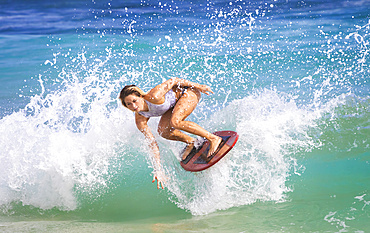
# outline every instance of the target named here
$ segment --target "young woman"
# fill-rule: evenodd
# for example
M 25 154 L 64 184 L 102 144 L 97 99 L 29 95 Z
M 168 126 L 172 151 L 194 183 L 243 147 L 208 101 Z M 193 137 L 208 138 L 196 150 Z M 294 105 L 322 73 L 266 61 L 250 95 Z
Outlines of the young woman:
M 164 176 L 161 171 L 160 158 L 159 149 L 154 137 L 147 124 L 150 117 L 161 117 L 158 127 L 158 134 L 167 139 L 184 142 L 188 145 L 185 150 L 183 157 L 193 149 L 194 145 L 195 139 L 188 135 L 182 132 L 183 131 L 205 138 L 210 142 L 210 149 L 208 155 L 209 158 L 217 149 L 222 140 L 221 138 L 207 131 L 195 123 L 185 120 L 193 111 L 197 105 L 201 97 L 201 93 L 209 94 L 213 93 L 209 86 L 199 84 L 178 78 L 172 78 L 158 85 L 146 93 L 136 86 L 132 85 L 126 86 L 122 89 L 119 97 L 123 105 L 135 113 L 135 119 L 137 127 L 144 135 L 149 144 L 154 156 L 154 173 L 153 182 L 157 181 L 157 188 L 164 187 Z

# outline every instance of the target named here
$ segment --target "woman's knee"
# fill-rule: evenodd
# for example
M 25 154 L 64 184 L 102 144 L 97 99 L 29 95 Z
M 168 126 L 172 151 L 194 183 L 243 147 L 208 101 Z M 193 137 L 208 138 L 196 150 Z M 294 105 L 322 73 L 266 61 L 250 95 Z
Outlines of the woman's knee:
M 170 126 L 176 129 L 181 129 L 181 124 L 182 126 L 181 122 L 183 122 L 179 119 L 174 117 L 172 118 L 171 118 L 170 122 Z

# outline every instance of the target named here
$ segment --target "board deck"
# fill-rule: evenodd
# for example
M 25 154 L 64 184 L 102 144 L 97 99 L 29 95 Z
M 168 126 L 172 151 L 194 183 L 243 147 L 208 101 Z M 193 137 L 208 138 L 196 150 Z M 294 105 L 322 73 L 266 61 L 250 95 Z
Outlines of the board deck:
M 218 150 L 214 155 L 207 159 L 207 155 L 210 147 L 210 143 L 206 140 L 203 145 L 198 148 L 194 148 L 187 156 L 185 159 L 180 162 L 181 165 L 185 170 L 193 172 L 198 172 L 206 169 L 212 166 L 216 163 L 228 153 L 233 147 L 236 143 L 238 139 L 238 134 L 233 131 L 218 131 L 213 134 L 220 136 L 223 140 Z

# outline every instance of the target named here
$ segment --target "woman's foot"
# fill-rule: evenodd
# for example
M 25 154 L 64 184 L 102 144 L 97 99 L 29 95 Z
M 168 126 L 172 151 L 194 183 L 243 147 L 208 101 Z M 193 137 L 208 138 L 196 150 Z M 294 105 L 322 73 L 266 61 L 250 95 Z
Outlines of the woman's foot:
M 207 158 L 210 158 L 217 150 L 222 141 L 222 138 L 218 136 L 214 135 L 215 136 L 211 139 L 209 139 L 210 144 L 210 148 L 208 154 L 207 153 Z
M 195 145 L 193 141 L 192 143 L 188 144 L 186 148 L 185 149 L 185 150 L 182 155 L 182 160 L 185 160 L 189 154 L 193 149 Z

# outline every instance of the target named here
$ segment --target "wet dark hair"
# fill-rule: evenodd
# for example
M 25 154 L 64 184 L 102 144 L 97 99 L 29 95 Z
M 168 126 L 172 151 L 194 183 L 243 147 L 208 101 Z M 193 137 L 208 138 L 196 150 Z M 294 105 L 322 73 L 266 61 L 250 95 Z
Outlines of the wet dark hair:
M 144 93 L 140 88 L 135 85 L 126 85 L 121 91 L 119 97 L 119 98 L 124 106 L 127 107 L 125 102 L 124 99 L 128 96 L 133 94 L 139 97 L 141 97 L 145 95 L 145 91 Z

